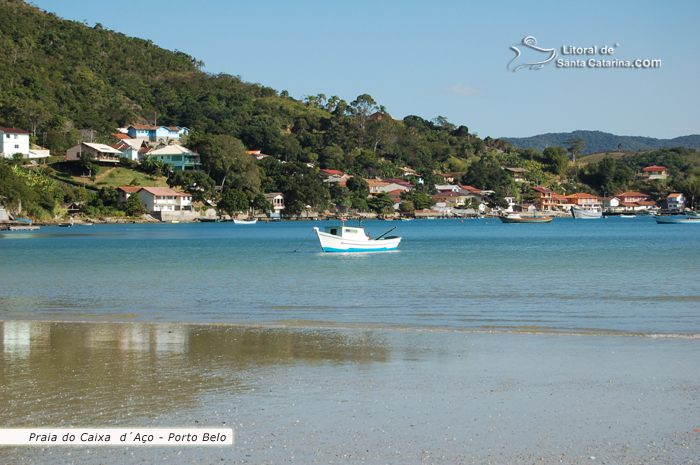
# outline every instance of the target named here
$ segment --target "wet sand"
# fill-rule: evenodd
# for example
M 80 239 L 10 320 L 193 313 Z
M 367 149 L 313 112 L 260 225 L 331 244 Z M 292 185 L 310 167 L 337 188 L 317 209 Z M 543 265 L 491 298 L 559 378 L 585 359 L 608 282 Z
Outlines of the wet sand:
M 68 323 L 5 321 L 2 326 L 3 355 L 0 359 L 0 422 L 2 427 L 232 427 L 236 436 L 232 447 L 1 447 L 0 463 L 116 463 L 161 461 L 211 463 L 615 463 L 699 463 L 700 455 L 700 346 L 697 339 L 390 330 L 324 329 L 140 323 Z

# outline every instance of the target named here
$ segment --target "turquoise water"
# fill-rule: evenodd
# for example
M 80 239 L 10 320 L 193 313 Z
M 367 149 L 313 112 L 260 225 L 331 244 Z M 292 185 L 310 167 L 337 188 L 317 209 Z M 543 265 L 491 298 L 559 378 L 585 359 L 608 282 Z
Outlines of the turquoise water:
M 0 319 L 27 319 L 268 324 L 487 331 L 510 331 L 639 335 L 700 335 L 700 281 L 697 276 L 700 259 L 700 228 L 682 225 L 657 225 L 650 217 L 630 219 L 577 220 L 559 217 L 550 224 L 506 225 L 497 220 L 445 220 L 402 222 L 364 221 L 363 225 L 374 238 L 392 227 L 403 240 L 397 252 L 366 254 L 323 254 L 310 228 L 335 222 L 288 222 L 238 226 L 230 223 L 101 225 L 69 228 L 43 227 L 37 232 L 0 232 Z

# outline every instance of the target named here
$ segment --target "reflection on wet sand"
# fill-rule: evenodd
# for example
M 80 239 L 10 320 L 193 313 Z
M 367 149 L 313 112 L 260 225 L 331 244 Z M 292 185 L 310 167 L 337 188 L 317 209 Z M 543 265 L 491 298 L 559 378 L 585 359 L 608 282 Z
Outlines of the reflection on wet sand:
M 222 392 L 231 395 L 257 386 L 252 373 L 264 367 L 268 371 L 285 365 L 306 364 L 368 363 L 387 360 L 389 350 L 381 337 L 368 332 L 342 333 L 313 330 L 295 331 L 218 326 L 135 323 L 66 323 L 7 321 L 1 324 L 3 347 L 0 369 L 3 377 L 3 388 L 0 392 L 0 412 L 5 427 L 91 425 L 146 424 L 149 419 L 175 411 L 179 413 L 199 406 L 207 394 Z

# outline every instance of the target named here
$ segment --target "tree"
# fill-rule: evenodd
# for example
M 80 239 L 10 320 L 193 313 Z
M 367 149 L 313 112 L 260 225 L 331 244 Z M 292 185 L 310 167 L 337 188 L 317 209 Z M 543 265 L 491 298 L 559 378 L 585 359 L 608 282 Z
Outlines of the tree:
M 168 186 L 173 187 L 179 187 L 192 196 L 192 200 L 198 202 L 208 202 L 216 199 L 216 195 L 214 182 L 207 174 L 195 171 L 176 171 L 167 181 Z
M 356 119 L 356 123 L 359 129 L 359 147 L 363 148 L 366 126 L 368 120 L 370 115 L 377 111 L 377 104 L 369 94 L 362 94 L 355 99 L 350 105 L 350 112 Z
M 386 193 L 382 192 L 368 199 L 367 200 L 368 207 L 373 211 L 377 213 L 381 212 L 393 207 L 394 203 L 390 196 Z
M 233 188 L 224 188 L 220 198 L 217 204 L 217 208 L 222 212 L 232 216 L 237 212 L 243 211 L 247 211 L 249 207 L 249 203 L 248 198 L 243 191 Z
M 564 145 L 569 153 L 572 155 L 572 160 L 575 164 L 577 155 L 580 155 L 581 152 L 586 149 L 587 145 L 585 139 L 576 138 L 572 138 L 564 141 Z
M 132 193 L 129 197 L 124 207 L 124 211 L 127 216 L 140 216 L 147 213 L 146 207 L 141 201 L 140 197 L 136 193 Z

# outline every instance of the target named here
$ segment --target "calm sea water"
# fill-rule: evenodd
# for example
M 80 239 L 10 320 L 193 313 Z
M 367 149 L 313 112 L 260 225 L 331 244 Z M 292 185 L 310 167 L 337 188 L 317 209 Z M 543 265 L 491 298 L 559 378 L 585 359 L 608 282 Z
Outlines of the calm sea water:
M 587 334 L 676 335 L 700 337 L 700 228 L 682 225 L 658 225 L 651 218 L 578 220 L 558 218 L 548 225 L 506 225 L 497 220 L 426 220 L 407 222 L 364 221 L 363 226 L 375 237 L 394 226 L 403 240 L 397 252 L 366 254 L 322 254 L 311 228 L 336 222 L 285 222 L 242 226 L 229 223 L 207 224 L 132 224 L 66 228 L 42 227 L 39 232 L 0 232 L 0 320 L 21 319 L 269 324 L 346 327 L 399 328 L 506 332 L 511 331 Z

